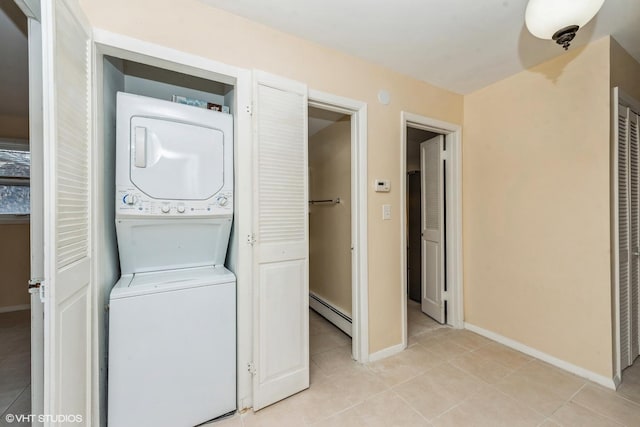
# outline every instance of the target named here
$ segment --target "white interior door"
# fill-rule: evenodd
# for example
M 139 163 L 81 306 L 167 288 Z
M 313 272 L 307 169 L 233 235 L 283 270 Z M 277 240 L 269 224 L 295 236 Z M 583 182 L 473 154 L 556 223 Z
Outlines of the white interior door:
M 617 224 L 618 231 L 617 236 L 618 243 L 617 252 L 617 279 L 619 283 L 619 288 L 617 297 L 619 313 L 619 332 L 620 336 L 619 363 L 621 370 L 631 365 L 640 352 L 640 327 L 638 314 L 640 301 L 640 160 L 639 117 L 632 109 L 624 105 L 618 105 L 617 126 L 617 209 L 618 213 Z
M 421 167 L 422 172 L 421 199 L 422 245 L 422 311 L 440 323 L 445 323 L 445 308 L 443 295 L 444 291 L 444 217 L 443 213 L 444 197 L 442 166 L 442 157 L 444 137 L 441 135 L 421 143 L 420 151 Z
M 630 365 L 629 317 L 630 313 L 629 298 L 630 274 L 630 235 L 629 210 L 628 139 L 628 108 L 621 105 L 618 108 L 617 139 L 617 180 L 618 242 L 618 256 L 617 275 L 619 284 L 618 299 L 620 330 L 620 340 L 619 361 L 621 370 Z
M 629 142 L 629 171 L 630 241 L 631 248 L 630 267 L 629 297 L 630 353 L 630 365 L 640 353 L 639 307 L 640 277 L 640 148 L 638 115 L 632 110 L 628 110 L 628 116 L 629 130 L 628 134 Z
M 64 414 L 82 417 L 82 424 L 90 425 L 91 337 L 91 299 L 90 295 L 91 251 L 90 240 L 91 172 L 91 40 L 90 33 L 76 3 L 71 0 L 42 1 L 43 81 L 43 118 L 44 234 L 45 245 L 44 258 L 45 289 L 44 360 L 44 414 Z M 44 425 L 67 424 L 52 422 Z
M 305 85 L 257 72 L 254 79 L 254 185 L 253 220 L 254 237 L 254 356 L 253 409 L 258 410 L 309 387 L 308 273 L 308 229 L 307 90 Z

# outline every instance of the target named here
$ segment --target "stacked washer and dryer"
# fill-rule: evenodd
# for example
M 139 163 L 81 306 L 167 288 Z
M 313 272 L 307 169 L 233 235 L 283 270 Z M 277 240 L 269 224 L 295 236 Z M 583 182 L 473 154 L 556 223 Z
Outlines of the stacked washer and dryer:
M 156 427 L 193 426 L 236 410 L 236 292 L 235 275 L 224 267 L 233 216 L 233 122 L 232 115 L 161 100 L 124 93 L 117 93 L 116 160 L 116 231 L 122 277 L 111 290 L 109 317 L 108 423 L 112 427 L 152 425 Z

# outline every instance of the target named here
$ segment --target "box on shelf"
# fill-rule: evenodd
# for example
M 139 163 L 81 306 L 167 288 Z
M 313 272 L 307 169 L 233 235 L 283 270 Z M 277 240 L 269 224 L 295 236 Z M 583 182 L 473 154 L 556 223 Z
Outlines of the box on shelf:
M 197 99 L 178 95 L 173 95 L 171 100 L 174 102 L 201 108 L 205 108 L 210 110 L 222 112 L 228 114 L 230 111 L 228 106 L 226 106 Z

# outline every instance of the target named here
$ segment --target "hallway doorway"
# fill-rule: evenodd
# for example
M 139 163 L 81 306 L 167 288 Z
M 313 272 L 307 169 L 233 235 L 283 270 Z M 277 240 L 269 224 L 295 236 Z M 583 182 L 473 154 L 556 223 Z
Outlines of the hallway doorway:
M 463 318 L 461 203 L 462 190 L 461 161 L 461 130 L 460 126 L 402 111 L 401 116 L 401 251 L 402 278 L 401 283 L 401 307 L 403 318 L 403 347 L 407 347 L 409 340 L 409 301 L 419 302 L 421 311 L 428 314 L 438 324 L 460 328 L 464 327 Z

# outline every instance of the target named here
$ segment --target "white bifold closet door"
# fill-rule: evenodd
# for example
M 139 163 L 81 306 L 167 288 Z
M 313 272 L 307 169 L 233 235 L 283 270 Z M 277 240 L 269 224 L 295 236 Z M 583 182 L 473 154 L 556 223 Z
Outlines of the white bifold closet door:
M 618 232 L 618 261 L 620 342 L 619 361 L 621 370 L 631 365 L 640 352 L 640 321 L 638 315 L 640 308 L 639 294 L 640 290 L 640 158 L 639 117 L 638 113 L 627 106 L 618 104 L 617 140 Z
M 254 181 L 253 222 L 254 264 L 253 268 L 254 298 L 254 358 L 253 409 L 258 410 L 309 387 L 308 264 L 308 212 L 307 89 L 305 85 L 256 71 L 254 81 Z
M 44 414 L 76 415 L 79 425 L 92 425 L 91 412 L 91 344 L 92 308 L 91 299 L 91 216 L 92 78 L 92 46 L 91 31 L 75 0 L 50 0 L 42 1 L 43 97 L 43 118 L 44 238 L 45 242 L 44 261 L 45 286 L 44 365 Z M 65 422 L 45 422 L 45 426 L 68 424 Z
M 420 144 L 421 171 L 422 169 L 421 197 L 422 249 L 422 267 L 421 271 L 422 279 L 422 290 L 421 307 L 423 312 L 442 324 L 445 324 L 444 277 L 444 204 L 443 161 L 442 156 L 444 144 L 444 136 L 439 135 Z

